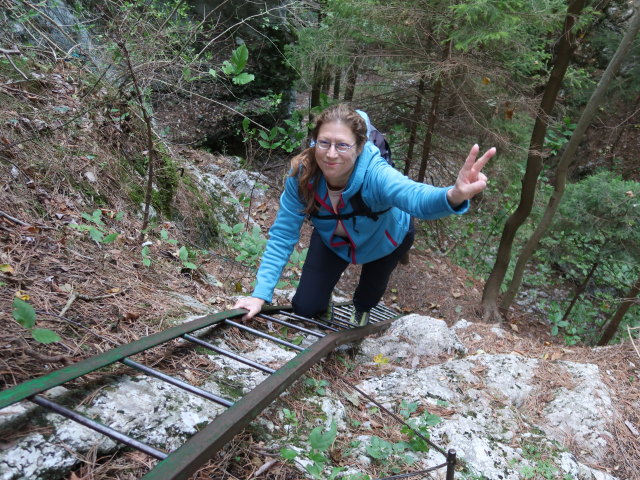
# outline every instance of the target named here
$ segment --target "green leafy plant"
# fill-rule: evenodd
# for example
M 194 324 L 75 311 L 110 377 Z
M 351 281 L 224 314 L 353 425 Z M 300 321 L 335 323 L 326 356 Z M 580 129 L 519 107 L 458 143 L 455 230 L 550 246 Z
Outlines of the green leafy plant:
M 410 416 L 417 411 L 418 403 L 402 400 L 399 410 L 400 415 L 404 418 L 407 424 L 401 428 L 401 433 L 407 436 L 407 441 L 391 442 L 383 439 L 376 436 L 372 436 L 365 448 L 368 455 L 377 460 L 385 463 L 390 470 L 397 474 L 401 469 L 402 465 L 410 465 L 415 461 L 415 457 L 410 454 L 410 452 L 426 452 L 430 449 L 427 441 L 430 436 L 430 428 L 439 424 L 441 420 L 439 416 L 430 413 L 426 411 L 421 415 L 417 417 Z
M 570 117 L 564 117 L 563 122 L 556 127 L 550 128 L 547 131 L 544 141 L 544 146 L 549 149 L 551 155 L 557 155 L 564 144 L 567 144 L 577 124 L 571 122 Z
M 429 450 L 429 446 L 426 440 L 430 439 L 430 429 L 441 422 L 441 418 L 438 416 L 425 411 L 420 417 L 408 418 L 406 421 L 409 426 L 405 425 L 401 428 L 401 433 L 405 434 L 408 438 L 407 445 L 412 451 L 421 452 L 426 452 Z
M 198 266 L 189 260 L 191 260 L 197 256 L 197 251 L 189 248 L 183 245 L 178 251 L 179 258 L 182 263 L 182 267 L 188 269 L 193 270 L 197 270 Z
M 533 463 L 533 465 L 524 465 L 518 470 L 523 479 L 542 479 L 551 480 L 559 478 L 560 469 L 554 464 L 553 457 L 554 451 L 548 445 L 535 443 L 526 442 L 522 446 L 523 457 Z M 569 480 L 574 477 L 570 475 L 565 475 L 562 480 Z M 517 462 L 513 461 L 510 463 L 514 464 Z
M 405 400 L 402 400 L 400 406 L 399 414 L 404 418 L 407 419 L 417 410 L 418 406 L 418 402 L 409 402 Z
M 275 126 L 268 131 L 251 127 L 250 119 L 245 117 L 242 123 L 242 129 L 245 137 L 245 141 L 256 140 L 260 147 L 269 150 L 273 150 L 280 149 L 287 153 L 300 149 L 307 134 L 309 124 L 304 121 L 304 115 L 302 111 L 295 111 L 289 119 L 284 120 L 284 126 Z
M 141 255 L 143 259 L 143 265 L 147 268 L 151 266 L 152 261 L 150 253 L 149 245 L 144 245 L 141 251 Z
M 231 78 L 232 82 L 237 85 L 244 85 L 251 82 L 255 79 L 255 75 L 244 72 L 244 70 L 248 61 L 249 53 L 246 45 L 242 44 L 233 51 L 230 59 L 224 61 L 221 70 L 227 77 Z M 212 76 L 217 77 L 217 72 L 212 68 L 209 72 Z
M 195 261 L 199 254 L 198 250 L 190 248 L 187 246 L 183 245 L 176 252 L 177 256 L 181 263 L 181 269 L 197 270 L 199 268 Z M 144 243 L 141 250 L 141 254 L 143 261 L 143 265 L 146 267 L 150 267 L 152 263 L 152 258 L 150 246 L 154 243 L 150 241 Z M 170 238 L 167 230 L 163 229 L 159 232 L 160 240 L 173 246 L 177 246 L 178 242 L 175 238 Z M 152 229 L 147 229 L 146 233 L 149 233 Z M 207 253 L 204 250 L 203 253 Z
M 259 227 L 254 226 L 251 232 L 245 231 L 245 223 L 239 223 L 231 227 L 226 224 L 221 224 L 220 229 L 228 245 L 239 253 L 235 258 L 236 261 L 240 262 L 246 266 L 256 268 L 265 249 L 267 240 L 263 236 Z
M 313 378 L 306 378 L 303 382 L 305 386 L 310 387 L 318 395 L 322 396 L 326 395 L 326 388 L 330 383 L 326 380 L 322 379 L 321 380 L 317 380 Z
M 293 411 L 290 410 L 286 408 L 285 407 L 282 411 L 284 419 L 286 420 L 288 424 L 294 427 L 297 427 L 299 423 L 298 421 L 297 414 Z
M 47 344 L 60 341 L 61 339 L 59 335 L 53 331 L 49 329 L 35 328 L 36 322 L 36 313 L 34 308 L 27 302 L 17 297 L 14 297 L 13 306 L 13 318 L 23 327 L 28 330 L 34 339 L 40 343 Z
M 286 266 L 284 274 L 286 277 L 277 284 L 277 288 L 282 288 L 288 285 L 290 285 L 297 289 L 299 282 L 297 274 L 301 272 L 303 266 L 308 252 L 308 247 L 300 251 L 294 249 Z
M 402 453 L 405 449 L 404 445 L 395 444 L 382 439 L 376 436 L 372 436 L 369 441 L 369 444 L 365 448 L 368 455 L 378 460 L 387 460 L 393 453 Z
M 306 472 L 313 478 L 320 480 L 335 480 L 347 467 L 332 467 L 327 476 L 324 472 L 329 462 L 326 453 L 331 447 L 335 441 L 337 434 L 337 423 L 333 421 L 328 430 L 324 431 L 320 426 L 314 428 L 310 433 L 308 439 L 309 449 L 302 454 L 311 461 L 305 465 Z M 298 456 L 298 452 L 289 448 L 283 448 L 280 452 L 282 458 L 289 461 L 293 461 Z M 359 474 L 354 475 L 340 476 L 344 480 L 370 480 L 370 476 Z
M 172 245 L 177 245 L 177 240 L 169 237 L 169 233 L 166 229 L 162 229 L 160 232 L 160 236 L 161 240 Z
M 108 244 L 113 242 L 118 238 L 119 234 L 117 233 L 109 233 L 105 224 L 102 219 L 103 212 L 99 209 L 95 209 L 91 214 L 84 212 L 80 216 L 90 224 L 71 224 L 70 226 L 75 229 L 82 232 L 88 232 L 90 237 L 96 242 L 102 244 Z M 124 215 L 121 211 L 113 217 L 117 220 L 121 220 Z

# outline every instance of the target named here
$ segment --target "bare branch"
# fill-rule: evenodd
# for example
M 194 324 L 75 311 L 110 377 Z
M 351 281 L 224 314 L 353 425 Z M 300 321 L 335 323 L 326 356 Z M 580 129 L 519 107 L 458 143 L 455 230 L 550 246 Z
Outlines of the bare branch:
M 5 212 L 0 210 L 0 216 L 4 217 L 12 222 L 22 226 L 30 226 L 30 224 L 24 222 L 16 218 L 11 216 Z
M 25 73 L 21 71 L 13 61 L 10 55 L 6 51 L 4 52 L 3 52 L 5 56 L 12 66 L 19 74 L 23 78 L 26 80 L 29 80 L 29 78 Z

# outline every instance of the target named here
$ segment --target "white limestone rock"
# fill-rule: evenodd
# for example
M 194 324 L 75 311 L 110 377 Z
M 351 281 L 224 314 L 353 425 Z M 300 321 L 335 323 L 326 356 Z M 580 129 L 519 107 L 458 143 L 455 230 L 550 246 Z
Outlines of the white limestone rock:
M 366 338 L 361 345 L 361 355 L 370 361 L 377 355 L 381 354 L 391 359 L 408 359 L 418 356 L 435 356 L 445 353 L 466 353 L 466 349 L 454 332 L 449 329 L 444 321 L 428 317 L 413 314 L 400 318 L 392 323 L 384 335 L 376 338 Z

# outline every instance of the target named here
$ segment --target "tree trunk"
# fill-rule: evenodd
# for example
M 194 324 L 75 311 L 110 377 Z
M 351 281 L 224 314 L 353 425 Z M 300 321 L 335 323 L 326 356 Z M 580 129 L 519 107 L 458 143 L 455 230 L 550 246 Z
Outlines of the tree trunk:
M 332 80 L 332 75 L 331 68 L 329 65 L 325 64 L 325 69 L 324 67 L 322 86 L 321 91 L 328 97 L 331 86 Z
M 596 114 L 608 87 L 618 71 L 630 47 L 640 28 L 640 10 L 638 10 L 631 19 L 628 28 L 615 53 L 608 65 L 584 110 L 561 157 L 556 170 L 556 176 L 554 184 L 554 190 L 550 198 L 542 219 L 526 243 L 521 252 L 516 264 L 512 281 L 501 303 L 501 309 L 508 309 L 520 287 L 526 264 L 534 252 L 540 240 L 548 229 L 559 206 L 564 193 L 568 171 L 571 164 L 575 159 L 575 154 L 587 128 Z
M 437 119 L 438 107 L 442 89 L 442 82 L 441 78 L 438 78 L 434 85 L 434 91 L 430 110 L 428 118 L 427 129 L 424 139 L 422 148 L 421 161 L 417 179 L 417 182 L 423 183 L 431 148 L 433 133 Z
M 533 205 L 538 178 L 542 168 L 542 150 L 550 116 L 556 101 L 558 92 L 560 88 L 574 50 L 576 36 L 575 27 L 578 17 L 584 6 L 586 0 L 572 0 L 569 5 L 562 34 L 556 54 L 556 59 L 545 89 L 531 137 L 526 169 L 522 182 L 522 189 L 519 205 L 506 221 L 499 245 L 495 263 L 483 290 L 482 304 L 485 321 L 495 321 L 501 318 L 497 306 L 499 291 L 510 262 L 511 252 L 513 241 L 518 230 L 530 214 Z
M 615 335 L 624 316 L 633 304 L 637 303 L 637 297 L 640 292 L 640 278 L 638 278 L 627 294 L 625 299 L 621 304 L 618 309 L 607 324 L 602 336 L 596 345 L 600 346 L 607 345 Z
M 332 98 L 335 100 L 339 100 L 340 91 L 341 85 L 341 76 L 342 72 L 340 68 L 336 66 L 336 69 L 333 86 L 333 93 Z
M 347 75 L 345 91 L 343 99 L 346 102 L 350 102 L 353 100 L 359 67 L 360 61 L 359 57 L 355 56 L 347 70 Z
M 580 286 L 575 290 L 573 298 L 570 303 L 561 320 L 561 322 L 565 321 L 569 316 L 578 299 L 586 289 L 588 284 L 595 273 L 596 270 L 600 263 L 599 261 L 595 261 L 590 270 Z
M 422 112 L 422 100 L 424 95 L 425 85 L 425 75 L 422 75 L 418 86 L 418 92 L 413 114 L 410 136 L 408 142 L 408 148 L 403 175 L 408 176 L 411 167 L 416 140 L 417 132 L 417 128 L 421 120 Z
M 438 114 L 443 82 L 442 83 L 443 71 L 438 72 L 438 77 L 434 85 L 434 89 L 433 96 L 427 122 L 427 129 L 422 147 L 421 162 L 418 174 L 417 181 L 421 183 L 424 179 L 432 145 L 432 139 Z M 443 50 L 442 55 L 442 60 L 443 64 L 449 58 L 453 42 L 449 41 Z
M 322 60 L 317 60 L 314 62 L 311 95 L 310 102 L 311 103 L 310 108 L 312 109 L 320 105 L 320 97 L 324 76 L 323 78 L 324 66 Z

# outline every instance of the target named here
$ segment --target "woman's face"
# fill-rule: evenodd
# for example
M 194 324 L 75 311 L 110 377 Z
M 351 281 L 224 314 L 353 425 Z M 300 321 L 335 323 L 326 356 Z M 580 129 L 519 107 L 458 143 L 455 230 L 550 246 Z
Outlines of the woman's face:
M 357 157 L 360 152 L 355 145 L 356 138 L 351 129 L 346 125 L 340 122 L 327 122 L 322 125 L 318 132 L 315 149 L 315 159 L 324 176 L 326 181 L 333 187 L 342 187 L 346 186 L 350 175 L 354 168 Z M 336 149 L 336 145 L 349 146 L 353 146 L 344 152 L 340 152 Z M 321 145 L 328 145 L 327 142 L 330 144 L 328 149 L 322 149 Z

